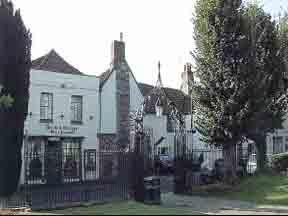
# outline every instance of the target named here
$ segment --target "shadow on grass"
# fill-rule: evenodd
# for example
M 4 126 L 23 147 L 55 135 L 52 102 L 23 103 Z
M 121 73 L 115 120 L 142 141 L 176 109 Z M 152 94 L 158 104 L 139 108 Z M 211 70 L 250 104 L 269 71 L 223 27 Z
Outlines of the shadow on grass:
M 147 205 L 140 203 L 131 201 L 127 202 L 115 202 L 103 205 L 96 205 L 84 207 L 64 209 L 62 210 L 46 211 L 46 213 L 58 214 L 63 215 L 119 215 L 199 215 L 199 213 L 195 213 L 192 209 L 186 208 L 167 208 L 159 205 L 153 206 Z M 40 212 L 45 212 L 44 210 Z

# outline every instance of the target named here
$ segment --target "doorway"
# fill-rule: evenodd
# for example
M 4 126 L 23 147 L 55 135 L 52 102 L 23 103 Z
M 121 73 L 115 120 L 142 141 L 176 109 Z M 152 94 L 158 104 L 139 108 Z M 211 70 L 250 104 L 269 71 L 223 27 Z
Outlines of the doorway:
M 48 140 L 45 153 L 45 164 L 46 176 L 47 184 L 61 184 L 62 182 L 62 144 L 60 140 L 49 140 L 48 138 Z

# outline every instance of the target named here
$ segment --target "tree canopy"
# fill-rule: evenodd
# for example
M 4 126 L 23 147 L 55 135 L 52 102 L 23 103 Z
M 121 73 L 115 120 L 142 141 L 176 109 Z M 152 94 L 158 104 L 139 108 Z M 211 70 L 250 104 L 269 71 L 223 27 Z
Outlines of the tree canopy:
M 200 79 L 200 84 L 194 87 L 194 100 L 196 100 L 196 120 L 197 128 L 203 136 L 205 141 L 210 144 L 223 147 L 224 159 L 227 163 L 227 169 L 236 169 L 236 146 L 246 138 L 254 138 L 266 133 L 280 126 L 287 108 L 287 100 L 284 73 L 286 69 L 284 64 L 282 51 L 275 22 L 261 8 L 254 4 L 243 5 L 241 0 L 198 0 L 196 6 L 195 30 L 196 50 L 193 55 L 196 61 L 196 74 Z M 229 162 L 232 166 L 228 167 Z

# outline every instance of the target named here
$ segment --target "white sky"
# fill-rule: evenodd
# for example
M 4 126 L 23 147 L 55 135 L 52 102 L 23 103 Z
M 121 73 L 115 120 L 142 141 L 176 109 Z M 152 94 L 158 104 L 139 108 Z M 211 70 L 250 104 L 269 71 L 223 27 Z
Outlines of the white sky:
M 121 30 L 124 34 L 124 40 L 126 43 L 126 58 L 133 72 L 136 77 L 137 81 L 151 84 L 155 84 L 157 77 L 157 62 L 160 60 L 162 64 L 162 77 L 164 85 L 176 88 L 180 88 L 181 80 L 180 76 L 185 62 L 191 61 L 191 57 L 189 53 L 193 48 L 193 26 L 190 20 L 191 18 L 195 0 L 80 0 L 13 0 L 17 8 L 20 8 L 22 16 L 26 25 L 31 31 L 33 35 L 32 58 L 34 59 L 47 53 L 53 48 L 71 64 L 83 72 L 87 74 L 99 75 L 108 68 L 110 61 L 110 56 L 111 42 L 115 39 L 119 40 Z M 287 4 L 288 0 L 262 0 L 268 9 L 274 12 L 279 9 L 278 4 Z

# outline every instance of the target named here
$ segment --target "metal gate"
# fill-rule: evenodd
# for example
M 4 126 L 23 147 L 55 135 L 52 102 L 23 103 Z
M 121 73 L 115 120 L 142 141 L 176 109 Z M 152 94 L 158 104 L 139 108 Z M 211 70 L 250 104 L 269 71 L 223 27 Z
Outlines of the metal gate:
M 189 152 L 190 154 L 193 148 L 193 131 L 187 130 L 175 130 L 174 141 L 174 193 L 184 193 L 186 190 L 186 173 L 189 168 L 191 160 L 190 162 Z

